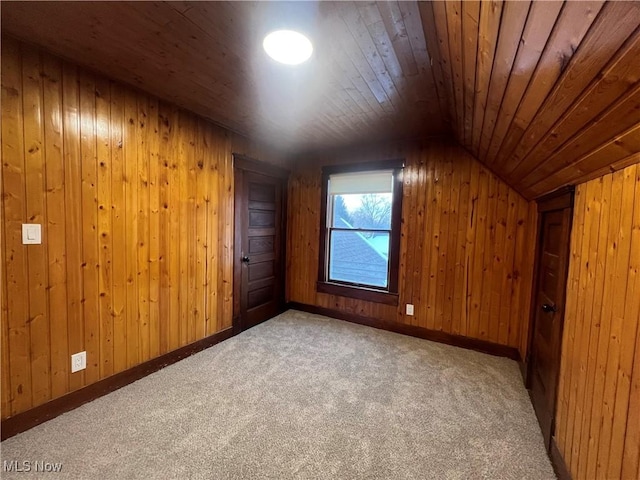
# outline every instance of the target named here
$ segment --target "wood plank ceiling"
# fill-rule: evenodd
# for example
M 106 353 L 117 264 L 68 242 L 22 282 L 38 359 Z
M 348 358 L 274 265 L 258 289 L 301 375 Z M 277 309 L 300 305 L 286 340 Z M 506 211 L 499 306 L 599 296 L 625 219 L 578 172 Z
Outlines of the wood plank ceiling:
M 264 140 L 292 153 L 369 142 L 445 133 L 452 130 L 461 144 L 527 198 L 534 198 L 569 183 L 581 182 L 640 160 L 640 2 L 607 2 L 599 1 L 297 2 L 8 2 L 2 8 L 2 31 L 180 105 L 246 136 Z M 289 27 L 308 33 L 315 46 L 313 60 L 294 69 L 277 65 L 262 53 L 261 40 L 268 31 Z
M 42 45 L 55 53 L 147 91 L 197 113 L 239 133 L 286 148 L 311 149 L 322 146 L 352 144 L 368 140 L 442 133 L 444 128 L 417 4 L 412 3 L 214 2 L 19 2 L 2 5 L 2 30 L 25 41 Z M 305 33 L 312 39 L 315 49 L 312 61 L 295 67 L 281 65 L 268 58 L 262 49 L 262 40 L 267 33 L 280 28 L 294 28 Z
M 504 180 L 528 198 L 534 198 L 570 183 L 578 183 L 640 161 L 640 2 L 559 1 L 465 2 L 421 4 L 422 15 L 434 14 L 437 37 L 427 36 L 429 49 L 433 54 L 436 77 L 441 73 L 454 129 L 458 141 Z

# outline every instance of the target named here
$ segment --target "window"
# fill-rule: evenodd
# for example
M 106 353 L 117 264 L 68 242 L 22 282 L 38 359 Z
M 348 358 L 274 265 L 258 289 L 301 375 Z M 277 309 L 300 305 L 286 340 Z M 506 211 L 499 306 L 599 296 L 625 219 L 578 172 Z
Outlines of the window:
M 382 303 L 397 304 L 397 295 L 402 184 L 402 161 L 386 161 L 375 163 L 326 167 L 323 171 L 323 198 L 320 246 L 321 256 L 319 266 L 318 291 Z

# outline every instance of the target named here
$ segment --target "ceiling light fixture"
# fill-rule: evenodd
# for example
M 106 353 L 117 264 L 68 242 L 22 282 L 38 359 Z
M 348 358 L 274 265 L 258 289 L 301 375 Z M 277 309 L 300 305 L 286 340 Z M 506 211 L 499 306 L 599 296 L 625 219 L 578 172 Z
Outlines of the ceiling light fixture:
M 265 38 L 263 42 L 263 47 L 268 55 L 275 60 L 281 63 L 289 65 L 296 65 L 304 62 L 309 59 L 313 51 L 313 47 L 309 39 L 300 33 L 289 30 L 280 30 L 269 33 Z

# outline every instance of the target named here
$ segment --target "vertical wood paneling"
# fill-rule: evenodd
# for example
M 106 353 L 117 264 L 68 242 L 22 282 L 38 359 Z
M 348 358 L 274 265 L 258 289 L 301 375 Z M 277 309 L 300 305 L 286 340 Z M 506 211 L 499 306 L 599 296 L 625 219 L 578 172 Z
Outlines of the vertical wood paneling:
M 612 442 L 612 458 L 609 464 L 609 472 L 618 471 L 619 467 L 618 463 L 619 455 L 622 454 L 621 478 L 632 478 L 634 470 L 640 478 L 640 329 L 640 208 L 637 201 L 640 196 L 640 167 L 636 165 L 636 182 L 635 201 L 631 237 L 631 246 L 627 284 L 627 301 L 625 305 L 624 318 L 636 319 L 636 327 L 635 346 L 631 346 L 634 339 L 625 327 L 625 337 L 623 338 L 622 357 L 620 374 L 624 390 L 618 393 L 616 397 L 616 410 L 614 414 L 614 421 L 619 425 L 613 430 L 617 433 Z M 629 388 L 629 399 L 624 395 L 626 388 Z M 626 421 L 624 417 L 625 407 L 628 411 Z M 624 432 L 624 443 L 622 439 L 621 432 Z
M 420 284 L 420 272 L 418 267 L 419 263 L 415 260 L 421 257 L 423 243 L 421 239 L 413 242 L 413 246 L 406 257 L 407 265 L 412 265 L 409 274 L 412 279 L 411 285 L 415 288 L 417 297 Z M 407 231 L 407 238 L 412 238 L 416 231 L 412 231 L 412 227 L 417 230 L 424 220 L 425 207 L 424 203 L 424 199 L 414 197 L 415 202 L 410 207 L 410 213 L 411 217 L 408 223 L 409 227 Z M 418 187 L 424 180 L 424 170 L 416 168 L 416 166 L 412 166 L 411 170 L 407 172 L 407 177 L 404 181 L 409 187 L 409 189 Z
M 470 219 L 474 232 L 472 235 L 474 239 L 475 249 L 475 253 L 470 259 L 471 264 L 469 269 L 470 271 L 468 283 L 471 307 L 471 311 L 469 323 L 469 336 L 479 339 L 480 333 L 480 311 L 483 282 L 483 257 L 485 249 L 485 236 L 487 221 L 487 214 L 489 201 L 488 184 L 488 171 L 481 166 L 478 171 L 478 180 L 479 188 L 478 193 Z M 475 228 L 473 225 L 475 221 Z
M 161 207 L 160 198 L 160 164 L 161 160 L 159 154 L 159 109 L 157 99 L 150 99 L 147 121 L 149 131 L 148 138 L 150 156 L 149 161 L 149 283 L 149 358 L 156 358 L 160 353 L 161 334 L 160 295 L 160 264 L 161 260 L 160 239 L 160 211 Z
M 219 208 L 219 204 L 214 200 L 218 198 L 219 186 L 218 181 L 213 181 L 209 188 L 209 196 L 207 218 L 208 239 L 206 248 L 207 276 L 206 282 L 207 282 L 206 296 L 207 300 L 206 326 L 205 333 L 209 334 L 217 328 L 218 314 L 218 271 L 211 269 L 209 265 L 215 265 L 219 260 L 218 244 L 210 241 L 218 237 L 218 230 L 219 224 L 218 220 Z M 207 155 L 205 164 L 210 178 L 217 178 L 218 166 L 217 158 L 212 155 Z M 214 143 L 214 139 L 211 132 L 206 132 L 204 139 L 204 146 L 207 151 L 210 145 Z
M 3 282 L 0 288 L 0 301 L 1 305 L 0 314 L 1 358 L 2 364 L 7 366 L 3 372 L 0 386 L 1 390 L 0 395 L 1 400 L 0 407 L 3 412 L 11 412 L 11 396 L 10 373 L 9 367 L 10 359 L 9 353 L 8 312 L 6 282 Z M 0 275 L 4 275 L 6 262 L 4 244 L 5 246 L 4 229 L 0 233 L 0 258 L 2 262 L 0 266 Z M 3 223 L 4 217 L 3 209 L 0 208 L 0 222 Z M 2 180 L 2 169 L 0 169 L 0 183 Z
M 460 189 L 457 204 L 457 241 L 455 245 L 456 252 L 455 275 L 453 279 L 453 286 L 452 333 L 466 336 L 466 295 L 464 290 L 456 288 L 457 285 L 466 284 L 467 265 L 465 260 L 469 247 L 467 239 L 467 228 L 469 213 L 469 199 L 471 190 L 471 178 L 472 162 L 468 162 L 460 168 Z
M 508 275 L 505 269 L 505 263 L 504 252 L 507 247 L 506 242 L 506 225 L 508 206 L 508 193 L 509 187 L 505 184 L 499 181 L 496 206 L 496 215 L 494 224 L 495 240 L 494 242 L 495 248 L 493 256 L 493 264 L 491 282 L 491 296 L 490 317 L 497 320 L 492 321 L 489 327 L 489 338 L 492 342 L 497 343 L 499 335 L 500 329 L 506 330 L 506 325 L 501 325 L 500 320 L 501 305 L 508 303 L 501 300 L 503 293 L 503 281 Z
M 287 265 L 288 300 L 361 314 L 388 321 L 394 321 L 490 341 L 519 348 L 524 356 L 526 349 L 521 333 L 527 329 L 531 283 L 535 231 L 537 219 L 535 209 L 527 201 L 484 168 L 460 147 L 438 141 L 429 141 L 424 144 L 389 144 L 377 147 L 317 155 L 299 159 L 300 166 L 291 176 L 289 186 L 288 248 L 289 261 Z M 343 162 L 363 162 L 400 157 L 405 158 L 402 236 L 401 240 L 399 306 L 395 307 L 339 297 L 316 292 L 321 165 Z M 415 304 L 415 316 L 405 316 L 405 303 Z
M 233 170 L 232 159 L 230 155 L 221 154 L 219 158 L 220 166 L 224 166 L 219 177 L 222 183 L 222 187 L 220 191 L 223 209 L 219 218 L 222 224 L 220 228 L 223 233 L 222 240 L 219 244 L 222 250 L 220 257 L 220 264 L 225 267 L 218 270 L 222 273 L 221 283 L 223 296 L 221 301 L 222 309 L 220 316 L 222 328 L 226 328 L 231 327 L 233 308 L 232 295 L 233 291 L 232 270 L 233 246 L 234 239 Z M 240 139 L 234 136 L 234 142 L 228 132 L 219 132 L 225 150 L 220 151 L 232 151 L 242 153 L 235 143 Z M 259 155 L 251 155 L 255 158 Z
M 2 93 L 2 152 L 3 186 L 4 242 L 6 267 L 4 271 L 7 297 L 7 318 L 9 345 L 9 363 L 11 367 L 10 393 L 11 413 L 29 409 L 32 405 L 29 317 L 29 295 L 24 294 L 28 281 L 27 247 L 22 245 L 21 232 L 21 223 L 26 219 L 24 142 L 23 97 L 20 44 L 3 44 Z
M 132 247 L 122 251 L 125 258 L 125 286 L 126 300 L 125 304 L 126 358 L 126 364 L 128 368 L 137 364 L 140 359 L 138 321 L 140 302 L 138 295 L 138 251 L 139 247 L 138 238 L 138 177 L 138 148 L 136 132 L 137 115 L 136 94 L 128 89 L 124 95 L 123 146 L 123 171 L 125 218 L 125 245 Z
M 84 347 L 87 352 L 87 357 L 92 360 L 87 362 L 86 376 L 85 383 L 93 383 L 100 378 L 99 332 L 100 326 L 98 299 L 99 281 L 98 236 L 97 184 L 96 119 L 96 88 L 95 81 L 92 75 L 82 72 L 79 77 L 80 83 L 80 107 L 82 183 L 82 256 L 83 278 L 83 316 L 85 325 L 84 334 Z
M 2 418 L 7 418 L 171 350 L 231 326 L 233 230 L 232 151 L 278 162 L 277 154 L 236 135 L 232 140 L 228 133 L 195 116 L 10 39 L 2 39 L 2 289 Z M 21 223 L 42 223 L 43 245 L 21 245 Z M 87 351 L 87 370 L 70 374 L 70 354 Z
M 631 389 L 628 407 L 628 413 L 627 417 L 622 466 L 622 478 L 633 478 L 634 471 L 640 477 L 640 371 L 637 367 L 640 363 L 640 348 L 636 348 L 640 343 L 640 325 L 637 329 L 635 354 L 633 360 L 634 369 L 631 379 Z M 640 258 L 637 253 L 637 247 L 634 251 L 636 268 L 633 270 L 635 279 L 632 292 L 639 292 L 638 279 L 638 273 L 640 270 Z M 634 245 L 638 245 L 640 241 L 638 237 L 638 233 L 640 229 L 634 229 Z M 640 214 L 636 214 L 636 218 L 635 225 L 640 225 Z
M 150 315 L 149 292 L 149 268 L 150 264 L 149 249 L 150 206 L 149 201 L 149 163 L 150 159 L 149 138 L 149 120 L 148 116 L 149 102 L 147 97 L 137 97 L 137 114 L 136 131 L 138 151 L 137 185 L 138 183 L 137 226 L 138 232 L 137 267 L 139 310 L 138 318 L 139 350 L 140 361 L 147 361 L 150 357 Z
M 516 271 L 509 272 L 509 265 L 513 265 L 515 261 L 516 232 L 518 219 L 518 211 L 519 196 L 514 190 L 508 189 L 507 194 L 507 212 L 504 226 L 505 230 L 505 238 L 503 262 L 503 271 L 501 293 L 503 296 L 507 291 L 513 298 L 515 295 L 515 283 Z M 500 302 L 499 343 L 507 345 L 510 340 L 517 343 L 517 332 L 519 330 L 510 324 L 511 312 L 516 312 L 520 311 L 515 307 L 516 299 L 514 298 L 511 303 L 505 302 Z M 510 335 L 513 329 L 514 335 Z
M 637 279 L 638 274 L 640 246 L 638 235 L 640 214 L 637 200 L 640 196 L 640 174 L 636 165 L 624 170 L 623 206 L 630 205 L 623 212 L 619 240 L 620 244 L 618 268 L 615 283 L 626 283 L 626 291 L 623 301 L 620 288 L 613 300 L 622 302 L 615 306 L 614 315 L 619 326 L 619 335 L 617 341 L 618 354 L 617 365 L 613 362 L 609 373 L 616 377 L 615 391 L 610 394 L 616 401 L 610 401 L 607 420 L 611 422 L 608 467 L 603 468 L 603 475 L 610 478 L 617 478 L 621 477 L 624 446 L 627 435 L 638 435 L 638 424 L 627 423 L 627 417 L 631 392 L 631 379 L 634 367 L 633 360 L 637 342 L 634 332 L 638 331 L 640 319 L 640 292 Z
M 450 178 L 449 220 L 448 239 L 446 249 L 448 259 L 446 269 L 444 306 L 443 319 L 443 330 L 449 332 L 453 332 L 457 330 L 453 325 L 460 320 L 453 317 L 454 298 L 456 290 L 456 272 L 461 265 L 457 261 L 458 245 L 463 243 L 458 236 L 458 219 L 460 206 L 465 202 L 460 200 L 461 180 L 464 171 L 468 164 L 463 164 L 461 168 L 457 168 L 452 161 L 451 166 L 452 174 Z
M 111 314 L 113 318 L 113 350 L 114 354 L 113 373 L 125 370 L 127 366 L 126 355 L 126 293 L 125 252 L 116 247 L 126 245 L 125 234 L 126 227 L 125 208 L 125 195 L 123 149 L 124 90 L 120 85 L 111 84 L 111 159 L 112 163 L 111 172 L 111 196 L 112 202 L 111 211 L 113 256 L 112 263 L 112 295 Z
M 23 54 L 23 100 L 26 196 L 26 215 L 29 222 L 42 224 L 45 230 L 42 235 L 46 235 L 47 218 L 44 199 L 45 193 L 44 185 L 45 173 L 43 150 L 44 137 L 40 72 L 39 67 L 40 61 L 38 53 L 28 49 Z M 47 262 L 43 249 L 33 249 L 28 260 L 29 291 L 34 293 L 29 295 L 30 354 L 32 361 L 32 398 L 34 406 L 41 404 L 49 399 L 51 395 L 50 368 L 50 332 L 48 302 L 45 290 L 47 283 Z
M 564 368 L 568 364 L 573 364 L 573 349 L 576 332 L 574 319 L 577 309 L 576 297 L 572 295 L 567 295 L 565 303 L 565 314 L 563 330 L 563 345 L 567 345 L 567 349 L 563 346 L 561 357 L 562 368 L 559 373 L 559 380 L 557 405 L 567 404 L 570 393 L 571 376 L 574 368 Z M 572 233 L 570 249 L 570 258 L 567 283 L 567 293 L 572 290 L 577 290 L 580 273 L 581 262 L 576 261 L 580 256 L 583 235 L 578 236 L 578 232 L 584 232 L 584 219 L 585 191 L 577 188 L 574 199 L 574 214 L 572 224 Z M 556 420 L 556 435 L 558 444 L 564 444 L 567 433 L 573 431 L 569 427 L 568 412 L 566 408 L 557 407 Z
M 113 248 L 112 239 L 113 235 L 112 224 L 112 164 L 111 151 L 112 147 L 111 138 L 111 95 L 109 82 L 99 77 L 96 81 L 96 102 L 97 136 L 96 146 L 98 170 L 98 229 L 99 253 L 99 275 L 100 361 L 100 377 L 104 378 L 112 374 L 114 367 L 114 336 L 112 307 L 112 290 Z
M 472 285 L 471 271 L 472 261 L 471 259 L 475 258 L 475 232 L 476 234 L 475 222 L 477 221 L 476 212 L 479 190 L 479 186 L 480 166 L 479 162 L 470 162 L 470 178 L 469 195 L 467 201 L 466 200 L 468 213 L 463 220 L 466 228 L 465 237 L 465 254 L 462 260 L 463 270 L 463 277 L 462 284 L 466 287 L 461 290 L 463 303 L 461 306 L 461 334 L 466 336 L 470 334 L 471 329 Z
M 50 56 L 43 56 L 43 85 L 44 109 L 46 186 L 45 195 L 48 223 L 47 227 L 48 239 L 45 248 L 48 261 L 48 290 L 51 343 L 51 379 L 52 397 L 57 397 L 69 391 L 69 369 L 70 361 L 68 344 L 67 299 L 67 280 L 65 240 L 66 236 L 64 156 L 62 105 L 62 65 Z M 3 123 L 5 117 L 3 112 Z
M 169 208 L 169 160 L 167 156 L 167 147 L 169 135 L 168 125 L 169 123 L 163 106 L 159 104 L 158 109 L 158 182 L 159 210 L 158 233 L 159 292 L 159 302 L 158 306 L 159 316 L 158 332 L 159 338 L 159 351 L 166 351 L 168 346 L 169 318 L 170 320 L 169 307 L 171 302 L 169 286 L 169 253 L 167 249 L 168 244 Z
M 490 324 L 490 311 L 491 293 L 493 286 L 491 282 L 491 276 L 494 270 L 492 267 L 495 244 L 495 214 L 497 206 L 497 180 L 493 175 L 487 174 L 488 186 L 485 229 L 478 233 L 484 237 L 484 247 L 477 254 L 481 259 L 481 270 L 479 273 L 482 288 L 480 297 L 479 312 L 479 330 L 478 334 L 481 339 L 488 340 L 488 336 Z M 495 268 L 499 267 L 496 263 Z
M 206 184 L 207 176 L 207 171 L 204 155 L 205 150 L 202 141 L 197 141 L 196 145 L 194 174 L 196 179 L 195 196 L 196 220 L 194 224 L 194 229 L 196 241 L 195 247 L 196 253 L 196 270 L 194 274 L 195 285 L 193 303 L 195 327 L 194 332 L 194 338 L 201 338 L 205 337 L 207 309 L 206 278 L 207 237 L 208 233 L 207 222 L 207 215 L 208 189 Z M 202 138 L 204 133 L 202 122 L 198 120 L 194 131 L 196 139 Z
M 447 306 L 445 286 L 450 254 L 448 251 L 449 225 L 451 202 L 450 204 L 453 168 L 450 157 L 443 164 L 442 174 L 439 180 L 442 187 L 439 205 L 440 219 L 440 227 L 436 234 L 438 236 L 437 261 L 437 266 L 435 278 L 437 282 L 435 305 L 435 330 L 444 330 L 446 323 L 445 311 Z M 424 190 L 419 187 L 413 194 L 420 198 L 420 192 Z M 416 294 L 412 297 L 416 298 Z
M 602 183 L 599 202 L 597 196 L 590 213 L 599 217 L 599 223 L 592 222 L 592 234 L 597 234 L 597 239 L 591 238 L 592 246 L 590 256 L 590 261 L 592 265 L 592 291 L 590 292 L 593 302 L 586 302 L 589 309 L 586 313 L 587 318 L 591 317 L 591 329 L 588 347 L 588 359 L 586 364 L 584 402 L 582 409 L 582 424 L 581 431 L 586 436 L 589 432 L 594 397 L 595 379 L 601 323 L 600 316 L 603 300 L 605 257 L 606 258 L 606 247 L 612 187 L 612 175 L 607 175 L 601 179 Z M 593 445 L 593 437 L 589 435 L 589 440 L 578 447 L 577 452 L 577 468 L 578 476 L 586 475 L 589 445 Z
M 586 219 L 583 227 L 585 232 L 579 256 L 588 260 L 581 263 L 581 269 L 579 273 L 579 289 L 584 292 L 585 298 L 593 298 L 594 283 L 592 270 L 596 267 L 594 256 L 595 246 L 599 224 L 599 216 L 598 212 L 600 208 L 599 199 L 602 194 L 602 182 L 591 182 L 585 192 L 585 197 L 589 210 L 594 213 Z M 577 374 L 572 376 L 572 387 L 571 394 L 577 407 L 568 420 L 569 427 L 573 430 L 571 435 L 579 438 L 581 434 L 583 410 L 581 402 L 584 398 L 585 386 L 584 376 L 587 369 L 588 350 L 590 341 L 590 326 L 585 326 L 582 331 L 575 334 L 576 352 L 579 360 Z M 592 304 L 588 302 L 581 302 L 574 307 L 576 317 L 580 318 L 589 317 L 588 313 Z M 571 456 L 572 468 L 577 469 L 578 449 L 579 442 L 576 442 Z
M 634 164 L 625 169 L 578 186 L 576 194 L 567 298 L 557 419 L 557 443 L 575 479 L 616 478 L 638 478 L 638 416 L 634 408 L 637 404 L 637 378 L 640 373 L 638 360 L 639 344 L 640 300 L 638 276 L 640 269 L 640 169 Z
M 189 282 L 188 273 L 189 266 L 188 255 L 189 241 L 188 237 L 191 233 L 189 228 L 190 220 L 188 213 L 191 196 L 187 182 L 187 178 L 189 165 L 187 157 L 189 151 L 187 137 L 189 130 L 186 117 L 180 111 L 178 115 L 176 156 L 177 166 L 176 170 L 177 180 L 176 184 L 178 195 L 184 195 L 177 208 L 178 216 L 176 241 L 172 246 L 178 250 L 177 290 L 178 294 L 178 317 L 179 346 L 187 344 L 190 325 L 190 318 L 188 314 Z
M 425 319 L 427 328 L 435 329 L 435 319 L 437 315 L 436 307 L 436 303 L 437 281 L 436 283 L 439 253 L 440 223 L 441 216 L 434 214 L 440 210 L 442 191 L 442 184 L 441 180 L 442 172 L 442 164 L 436 163 L 433 169 L 433 175 L 431 178 L 431 196 L 429 197 L 428 210 L 434 213 L 430 215 L 431 222 L 425 226 L 427 230 L 423 230 L 431 241 L 427 243 L 432 247 L 424 249 L 428 254 L 426 263 L 423 263 L 428 276 L 428 280 L 425 285 L 422 285 L 421 290 L 426 294 L 427 300 L 426 304 L 427 310 L 427 314 Z M 405 281 L 399 285 L 405 285 L 408 298 L 413 298 L 410 289 L 411 285 Z M 406 244 L 409 249 L 415 237 L 407 235 Z M 407 221 L 408 226 L 407 230 L 410 231 L 411 222 L 409 218 Z M 409 190 L 406 195 L 416 196 Z
M 515 236 L 514 268 L 513 275 L 512 293 L 513 297 L 510 318 L 517 312 L 530 312 L 530 308 L 532 299 L 530 293 L 532 288 L 535 252 L 534 248 L 526 247 L 537 244 L 537 205 L 531 201 L 528 206 L 518 201 L 517 210 L 517 222 Z M 520 352 L 523 357 L 528 347 L 528 322 L 522 322 L 514 323 L 510 321 L 509 326 L 509 343 L 515 343 L 520 342 Z
M 164 278 L 166 283 L 167 307 L 165 340 L 168 351 L 179 347 L 179 312 L 178 293 L 179 273 L 178 269 L 179 263 L 179 239 L 178 235 L 179 225 L 179 213 L 176 199 L 178 188 L 176 143 L 174 140 L 177 135 L 173 132 L 177 127 L 177 109 L 169 107 L 161 108 L 161 114 L 164 118 L 165 129 L 163 136 L 165 154 L 166 186 L 166 194 L 164 205 L 166 209 L 166 228 L 164 236 L 164 243 L 161 248 L 166 259 L 167 267 Z
M 627 300 L 635 303 L 636 299 L 627 298 L 627 284 L 631 243 L 632 220 L 637 203 L 636 191 L 636 165 L 617 173 L 623 174 L 620 180 L 622 187 L 620 209 L 620 220 L 617 232 L 614 233 L 616 254 L 616 259 L 611 281 L 617 287 L 612 290 L 611 326 L 611 333 L 605 373 L 605 382 L 602 423 L 600 429 L 600 447 L 598 451 L 596 477 L 611 478 L 609 470 L 620 470 L 620 459 L 615 455 L 616 465 L 611 464 L 612 438 L 620 436 L 620 430 L 613 432 L 616 401 L 629 396 L 628 389 L 618 383 L 624 378 L 624 371 L 619 363 L 623 345 L 635 348 L 634 344 L 622 342 L 623 337 L 628 334 L 633 338 L 637 327 L 638 319 L 637 312 L 625 322 L 625 305 Z M 626 422 L 620 423 L 616 421 L 616 426 L 626 428 Z M 624 417 L 627 413 L 625 407 L 623 412 L 618 412 Z
M 0 355 L 0 360 L 3 365 L 9 365 L 8 326 L 8 313 L 6 281 L 2 281 L 0 288 L 0 346 L 1 350 Z M 11 391 L 9 368 L 7 368 L 7 375 L 3 373 L 1 377 L 0 405 L 1 411 L 11 411 L 10 395 Z M 6 265 L 5 250 L 4 246 L 6 241 L 4 237 L 5 229 L 0 230 L 0 278 L 5 278 L 4 273 L 6 269 Z M 4 225 L 4 203 L 0 207 L 0 224 Z M 0 167 L 0 184 L 3 185 L 3 169 Z
M 195 213 L 196 197 L 197 193 L 196 189 L 195 172 L 196 167 L 195 160 L 195 143 L 193 139 L 195 134 L 196 124 L 192 118 L 185 118 L 186 122 L 185 134 L 186 150 L 184 157 L 186 160 L 186 166 L 182 170 L 185 174 L 185 186 L 188 192 L 187 202 L 185 202 L 187 225 L 181 231 L 185 233 L 184 237 L 188 239 L 185 258 L 186 265 L 186 290 L 187 294 L 184 300 L 185 322 L 187 326 L 185 343 L 191 343 L 195 337 L 195 323 L 198 315 L 197 308 L 197 304 L 195 299 L 196 261 L 195 249 L 198 242 L 197 234 L 195 230 Z
M 62 89 L 62 103 L 64 155 L 66 234 L 65 242 L 67 270 L 67 305 L 69 354 L 84 351 L 84 329 L 82 301 L 83 297 L 82 240 L 82 209 L 81 186 L 82 163 L 80 147 L 80 116 L 78 67 L 68 64 L 63 64 Z M 85 371 L 81 371 L 69 376 L 70 389 L 75 390 L 82 387 L 84 383 Z

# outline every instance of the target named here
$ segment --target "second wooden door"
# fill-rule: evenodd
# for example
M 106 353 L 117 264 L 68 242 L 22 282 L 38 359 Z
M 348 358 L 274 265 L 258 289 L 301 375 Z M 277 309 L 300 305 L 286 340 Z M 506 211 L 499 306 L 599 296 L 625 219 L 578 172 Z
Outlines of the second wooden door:
M 572 215 L 572 192 L 539 203 L 540 229 L 537 259 L 536 289 L 533 301 L 533 323 L 529 362 L 529 379 L 531 399 L 543 433 L 545 444 L 549 447 L 554 428 L 554 423 L 563 327 L 565 295 L 568 264 L 570 228 Z

